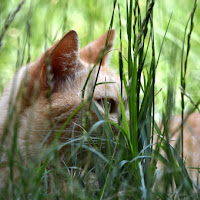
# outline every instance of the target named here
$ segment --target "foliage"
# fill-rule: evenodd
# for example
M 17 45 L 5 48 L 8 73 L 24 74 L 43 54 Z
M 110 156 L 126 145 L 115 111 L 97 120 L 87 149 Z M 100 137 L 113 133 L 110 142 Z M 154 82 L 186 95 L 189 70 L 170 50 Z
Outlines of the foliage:
M 121 114 L 118 125 L 102 116 L 93 102 L 91 104 L 100 120 L 94 124 L 79 138 L 72 138 L 64 144 L 53 143 L 51 147 L 32 157 L 27 164 L 23 159 L 13 138 L 13 147 L 8 153 L 11 175 L 7 186 L 0 194 L 1 199 L 53 199 L 58 198 L 71 199 L 181 199 L 185 197 L 199 200 L 199 187 L 192 182 L 184 165 L 178 151 L 169 145 L 169 120 L 175 112 L 175 99 L 181 99 L 183 104 L 178 105 L 178 111 L 185 112 L 185 108 L 194 106 L 190 103 L 190 98 L 195 102 L 200 99 L 197 86 L 200 79 L 197 72 L 200 66 L 199 51 L 199 37 L 200 31 L 196 25 L 200 12 L 196 7 L 196 0 L 193 4 L 188 0 L 184 4 L 179 1 L 172 0 L 165 2 L 151 0 L 143 1 L 117 1 L 109 2 L 105 0 L 97 1 L 65 1 L 60 0 L 42 1 L 36 0 L 25 3 L 16 14 L 2 38 L 2 45 L 0 51 L 0 59 L 1 89 L 14 72 L 14 71 L 24 64 L 34 60 L 38 55 L 70 29 L 74 29 L 78 32 L 81 42 L 81 48 L 90 41 L 113 27 L 116 29 L 116 48 L 113 52 L 113 58 L 111 62 L 114 68 L 119 69 L 120 78 L 124 85 L 128 98 L 129 115 L 130 125 L 125 112 L 123 103 L 121 98 Z M 5 29 L 6 19 L 18 6 L 21 1 L 5 1 L 0 4 L 1 16 L 0 30 Z M 59 162 L 59 150 L 65 146 L 70 146 L 69 158 L 62 166 Z M 157 167 L 157 161 L 168 167 L 162 177 Z M 18 168 L 20 177 L 16 184 L 14 181 L 13 166 Z M 163 128 L 161 130 L 157 123 L 159 112 L 162 117 Z M 182 97 L 177 91 L 177 80 L 179 83 L 181 78 Z M 118 128 L 118 137 L 114 136 L 111 126 Z M 87 157 L 87 164 L 82 168 L 82 157 Z M 161 152 L 165 152 L 165 158 Z M 101 131 L 96 131 L 101 127 Z

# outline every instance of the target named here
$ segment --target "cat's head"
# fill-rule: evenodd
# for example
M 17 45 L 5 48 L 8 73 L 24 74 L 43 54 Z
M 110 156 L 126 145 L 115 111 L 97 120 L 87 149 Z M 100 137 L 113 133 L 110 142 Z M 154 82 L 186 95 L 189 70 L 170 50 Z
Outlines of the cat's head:
M 84 92 L 84 101 L 93 93 L 93 99 L 102 116 L 105 116 L 105 104 L 108 105 L 107 114 L 109 119 L 116 122 L 119 116 L 121 83 L 118 75 L 108 67 L 109 61 L 109 52 L 112 47 L 114 39 L 115 31 L 111 30 L 103 35 L 79 51 L 79 41 L 77 33 L 73 31 L 68 32 L 65 36 L 48 50 L 37 60 L 28 66 L 27 74 L 25 83 L 26 87 L 26 93 L 24 103 L 27 107 L 24 111 L 22 122 L 22 126 L 25 132 L 29 126 L 25 125 L 31 122 L 32 131 L 43 140 L 43 134 L 47 134 L 53 125 L 57 123 L 55 130 L 59 130 L 68 117 L 80 106 L 82 99 L 83 88 L 91 71 L 91 74 Z M 71 136 L 72 129 L 80 130 L 81 118 L 81 112 L 79 111 L 73 117 L 67 126 L 63 133 L 65 138 Z M 90 111 L 90 119 L 94 122 L 99 120 L 93 108 Z M 93 90 L 97 75 L 98 73 L 98 76 L 95 89 Z M 87 114 L 87 109 L 85 109 L 83 114 Z M 123 95 L 124 101 L 126 98 L 125 93 Z

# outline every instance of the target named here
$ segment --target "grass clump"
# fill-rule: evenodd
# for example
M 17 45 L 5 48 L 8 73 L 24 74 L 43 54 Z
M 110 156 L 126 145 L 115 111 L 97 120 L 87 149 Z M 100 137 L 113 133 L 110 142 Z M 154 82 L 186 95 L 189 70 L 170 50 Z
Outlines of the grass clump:
M 37 155 L 30 156 L 26 161 L 17 144 L 18 128 L 19 119 L 13 117 L 15 112 L 12 108 L 4 134 L 9 134 L 9 123 L 14 123 L 13 129 L 12 146 L 7 149 L 1 148 L 2 155 L 7 155 L 9 175 L 6 186 L 1 190 L 0 199 L 119 199 L 199 199 L 199 185 L 191 179 L 183 160 L 183 122 L 181 128 L 180 142 L 173 146 L 170 145 L 170 120 L 174 113 L 176 94 L 175 88 L 177 77 L 170 76 L 166 90 L 166 97 L 162 107 L 162 126 L 157 123 L 156 114 L 156 98 L 161 90 L 156 81 L 163 52 L 166 53 L 167 44 L 171 43 L 168 32 L 173 16 L 169 17 L 164 35 L 158 49 L 156 37 L 156 26 L 154 20 L 156 1 L 148 0 L 144 3 L 137 0 L 130 0 L 125 2 L 113 1 L 111 19 L 107 27 L 111 30 L 114 24 L 118 24 L 117 41 L 120 47 L 114 62 L 118 65 L 121 82 L 120 111 L 117 124 L 110 120 L 107 115 L 102 116 L 92 98 L 93 90 L 87 103 L 83 102 L 64 123 L 62 128 L 57 131 L 57 136 L 49 148 L 45 148 L 46 137 L 42 143 Z M 194 26 L 194 18 L 197 4 L 195 0 L 190 17 L 186 26 L 182 49 L 181 66 L 181 99 L 182 121 L 184 121 L 185 103 L 186 90 L 188 61 L 191 48 L 191 39 Z M 31 41 L 35 36 L 30 22 L 32 12 L 30 8 L 24 35 L 26 39 L 18 49 L 17 66 L 25 62 L 27 56 L 27 61 L 31 60 Z M 82 133 L 81 137 L 75 137 L 75 130 L 73 130 L 70 138 L 61 145 L 56 141 L 75 114 L 82 110 Z M 47 30 L 45 34 L 46 45 L 53 42 L 64 28 L 70 24 L 70 16 L 63 13 L 63 20 L 52 37 Z M 88 111 L 93 108 L 99 120 L 95 124 L 90 123 L 90 112 L 83 113 L 83 104 L 88 104 Z M 123 92 L 127 93 L 128 115 L 123 101 Z M 66 157 L 62 164 L 59 151 L 66 151 Z M 4 30 L 7 28 L 6 21 L 1 32 L 3 36 L 0 42 L 6 39 Z M 87 17 L 95 13 L 91 4 L 88 0 L 85 5 L 91 7 L 91 12 Z M 94 22 L 90 22 L 89 30 L 95 30 Z M 53 125 L 47 136 L 53 132 L 56 125 Z M 63 5 L 69 8 L 70 2 Z M 175 58 L 168 62 L 176 63 Z M 83 43 L 93 36 L 89 35 Z M 187 46 L 185 47 L 186 34 L 187 36 Z M 109 109 L 105 104 L 105 112 Z M 101 63 L 95 67 L 101 68 Z M 194 103 L 196 109 L 199 103 Z M 0 53 L 4 53 L 1 46 Z M 113 127 L 118 134 L 114 134 Z M 97 85 L 95 81 L 93 89 Z M 27 155 L 29 149 L 27 143 Z M 1 168 L 5 163 L 1 162 Z M 98 19 L 100 13 L 96 14 Z M 50 28 L 48 23 L 46 29 Z

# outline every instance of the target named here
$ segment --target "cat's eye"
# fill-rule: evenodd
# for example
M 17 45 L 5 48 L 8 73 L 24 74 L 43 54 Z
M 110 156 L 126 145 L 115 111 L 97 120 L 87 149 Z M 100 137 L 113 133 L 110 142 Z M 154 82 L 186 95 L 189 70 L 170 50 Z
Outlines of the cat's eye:
M 114 100 L 109 98 L 100 98 L 102 99 L 97 99 L 96 101 L 103 109 L 108 111 L 108 113 L 114 113 L 116 109 L 116 105 Z

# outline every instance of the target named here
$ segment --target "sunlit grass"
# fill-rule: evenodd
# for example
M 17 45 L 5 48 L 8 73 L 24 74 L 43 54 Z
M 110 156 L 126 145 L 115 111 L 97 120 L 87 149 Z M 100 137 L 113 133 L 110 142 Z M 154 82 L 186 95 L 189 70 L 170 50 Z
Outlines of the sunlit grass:
M 67 31 L 73 29 L 77 31 L 81 41 L 80 46 L 83 46 L 113 26 L 116 30 L 116 49 L 113 53 L 112 66 L 118 70 L 128 96 L 129 122 L 126 117 L 124 106 L 121 98 L 121 116 L 119 116 L 119 124 L 115 124 L 102 116 L 93 102 L 91 104 L 100 120 L 83 132 L 83 136 L 76 138 L 72 138 L 61 146 L 55 140 L 49 149 L 41 150 L 40 154 L 32 157 L 27 164 L 19 152 L 14 136 L 12 149 L 8 150 L 10 176 L 7 187 L 0 194 L 2 199 L 10 198 L 17 199 L 53 199 L 57 198 L 74 199 L 178 199 L 186 198 L 199 199 L 199 190 L 192 182 L 182 161 L 181 154 L 169 145 L 169 120 L 176 112 L 175 101 L 180 95 L 177 91 L 177 82 L 180 82 L 181 59 L 183 63 L 187 57 L 187 42 L 183 42 L 186 23 L 193 8 L 190 1 L 186 2 L 183 7 L 179 3 L 171 1 L 167 4 L 159 2 L 149 1 L 144 2 L 130 1 L 108 2 L 104 0 L 96 2 L 91 1 L 75 2 L 57 1 L 35 1 L 31 5 L 28 0 L 16 17 L 3 39 L 3 45 L 0 50 L 0 72 L 2 79 L 0 84 L 3 85 L 21 65 L 33 60 Z M 185 90 L 191 95 L 194 101 L 199 100 L 198 87 L 193 86 L 199 82 L 199 77 L 194 77 L 190 84 L 190 74 L 197 74 L 199 60 L 198 29 L 195 23 L 199 14 L 198 9 L 193 19 L 194 29 L 190 27 L 186 30 L 186 34 L 193 31 L 188 40 L 191 44 L 189 51 L 189 59 L 186 65 L 188 69 L 185 79 Z M 59 161 L 59 150 L 68 145 L 68 159 L 61 165 Z M 1 16 L 4 20 L 9 10 L 15 9 L 17 5 L 5 3 L 0 8 L 4 11 Z M 159 160 L 167 167 L 162 177 L 156 165 Z M 20 175 L 17 184 L 14 180 L 14 165 L 19 171 Z M 114 136 L 110 125 L 118 127 L 119 137 Z M 163 128 L 159 129 L 157 113 L 162 117 Z M 83 158 L 86 153 L 88 158 L 83 168 Z M 87 119 L 83 116 L 84 123 L 87 124 Z M 165 158 L 161 152 L 166 152 Z M 5 26 L 2 21 L 0 27 Z M 69 118 L 65 123 L 70 123 Z M 97 131 L 101 126 L 101 132 Z M 102 145 L 106 147 L 102 151 Z M 156 93 L 163 88 L 162 92 Z M 58 134 L 63 133 L 61 129 Z M 96 136 L 91 135 L 97 132 Z M 17 127 L 15 131 L 17 137 Z M 184 56 L 181 58 L 182 51 Z

